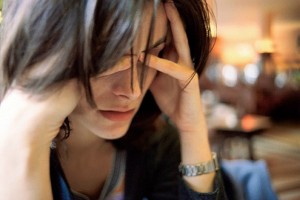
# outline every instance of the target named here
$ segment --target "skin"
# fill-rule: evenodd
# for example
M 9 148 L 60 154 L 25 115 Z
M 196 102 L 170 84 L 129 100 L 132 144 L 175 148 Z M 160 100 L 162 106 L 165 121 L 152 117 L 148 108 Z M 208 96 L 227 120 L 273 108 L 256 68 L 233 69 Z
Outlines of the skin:
M 69 116 L 69 118 L 72 123 L 72 136 L 79 135 L 83 137 L 91 137 L 96 136 L 103 139 L 114 139 L 123 136 L 127 131 L 135 114 L 139 108 L 146 92 L 152 83 L 157 72 L 156 69 L 147 67 L 147 72 L 145 76 L 143 87 L 143 92 L 139 84 L 142 64 L 137 58 L 146 48 L 151 17 L 152 9 L 146 9 L 145 15 L 139 28 L 139 32 L 134 42 L 133 71 L 133 76 L 131 77 L 131 60 L 130 51 L 120 60 L 118 64 L 108 71 L 94 78 L 92 78 L 91 83 L 95 101 L 96 103 L 96 108 L 91 108 L 86 99 L 83 93 L 78 105 L 75 109 Z M 153 44 L 165 37 L 167 30 L 167 18 L 163 6 L 160 6 L 158 10 L 153 40 Z M 153 48 L 150 47 L 150 54 L 157 56 L 160 51 L 164 48 L 165 44 L 161 42 L 161 44 Z M 117 115 L 121 112 L 122 114 L 126 111 L 132 111 L 130 116 L 113 116 L 118 118 L 112 121 L 108 115 Z M 115 111 L 119 113 L 106 113 L 109 111 Z M 133 88 L 131 88 L 131 78 L 133 83 Z
M 178 129 L 180 134 L 182 164 L 194 164 L 211 160 L 211 156 L 205 119 L 202 111 L 198 75 L 191 78 L 194 73 L 186 35 L 178 13 L 173 3 L 166 3 L 160 6 L 153 42 L 166 35 L 166 23 L 170 22 L 172 37 L 172 44 L 165 52 L 162 58 L 157 57 L 159 50 L 164 48 L 164 44 L 153 50 L 152 54 L 147 61 L 148 69 L 143 92 L 138 84 L 140 68 L 137 61 L 143 61 L 149 22 L 149 15 L 146 14 L 134 44 L 133 90 L 130 85 L 130 61 L 128 57 L 129 51 L 118 64 L 106 72 L 92 79 L 92 86 L 95 96 L 96 108 L 92 108 L 87 104 L 84 93 L 76 80 L 68 81 L 55 92 L 48 94 L 46 98 L 28 94 L 17 88 L 11 89 L 6 95 L 1 103 L 0 112 L 0 155 L 3 161 L 0 167 L 0 194 L 11 199 L 52 199 L 49 173 L 49 145 L 59 132 L 59 128 L 67 115 L 71 120 L 72 132 L 65 144 L 68 150 L 67 156 L 59 147 L 63 158 L 62 165 L 67 173 L 67 178 L 70 182 L 71 187 L 84 192 L 93 198 L 101 191 L 101 185 L 110 169 L 114 148 L 104 139 L 112 139 L 120 137 L 125 134 L 135 113 L 139 107 L 147 89 L 151 90 L 157 103 L 163 112 L 170 117 Z M 215 173 L 210 174 L 193 177 L 183 177 L 187 184 L 197 192 L 211 192 Z M 82 167 L 85 162 L 91 171 L 100 165 L 100 161 L 94 157 L 101 157 L 101 163 L 107 163 L 103 174 L 97 174 L 95 180 L 89 179 L 92 173 L 86 170 L 73 179 L 75 172 L 71 167 L 76 166 Z M 110 120 L 103 111 L 123 111 L 132 110 L 132 114 L 121 120 Z M 74 184 L 84 177 L 88 177 L 84 181 L 91 183 L 85 187 Z M 111 152 L 105 156 L 104 152 Z M 87 162 L 91 160 L 99 162 Z
M 100 193 L 106 179 L 112 167 L 113 156 L 116 151 L 112 145 L 107 139 L 114 139 L 119 138 L 124 135 L 127 131 L 135 114 L 139 108 L 146 92 L 152 83 L 158 71 L 153 68 L 148 68 L 146 73 L 142 90 L 139 83 L 140 79 L 141 63 L 137 58 L 146 48 L 151 17 L 151 9 L 147 9 L 134 44 L 134 56 L 133 77 L 131 77 L 131 59 L 130 52 L 122 57 L 119 63 L 110 70 L 92 79 L 91 83 L 96 105 L 96 108 L 91 107 L 87 101 L 84 94 L 83 95 L 75 109 L 69 116 L 72 131 L 69 138 L 58 145 L 59 153 L 61 156 L 61 162 L 67 179 L 72 189 L 87 195 L 93 199 L 97 199 Z M 158 9 L 153 40 L 153 44 L 158 44 L 157 41 L 164 41 L 167 31 L 167 18 L 162 4 Z M 150 45 L 150 53 L 157 56 L 160 51 L 164 48 L 165 44 L 163 42 L 156 46 Z M 131 113 L 123 115 L 124 111 L 129 111 Z M 133 88 L 131 88 L 131 78 L 133 82 Z M 114 110 L 114 114 L 109 112 Z

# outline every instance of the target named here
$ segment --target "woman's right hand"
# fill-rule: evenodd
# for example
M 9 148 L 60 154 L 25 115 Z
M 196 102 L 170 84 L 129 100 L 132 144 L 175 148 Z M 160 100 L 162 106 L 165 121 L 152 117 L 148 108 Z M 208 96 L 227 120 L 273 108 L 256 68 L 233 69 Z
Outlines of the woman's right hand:
M 50 145 L 53 138 L 57 135 L 62 124 L 65 118 L 71 113 L 78 103 L 80 96 L 80 88 L 77 80 L 74 79 L 67 82 L 62 86 L 56 90 L 43 94 L 30 94 L 20 89 L 12 89 L 8 90 L 1 103 L 0 108 L 0 141 L 9 143 L 0 143 L 0 145 L 10 145 L 16 142 L 20 144 L 19 142 L 30 145 L 35 144 Z
M 71 80 L 55 91 L 39 95 L 29 94 L 20 89 L 10 89 L 3 98 L 0 107 L 0 191 L 0 195 L 6 199 L 24 199 L 37 200 L 42 199 L 49 200 L 53 199 L 51 186 L 50 171 L 50 161 L 49 157 L 50 151 L 50 145 L 54 137 L 57 135 L 64 120 L 74 109 L 78 103 L 80 96 L 80 87 L 77 80 Z

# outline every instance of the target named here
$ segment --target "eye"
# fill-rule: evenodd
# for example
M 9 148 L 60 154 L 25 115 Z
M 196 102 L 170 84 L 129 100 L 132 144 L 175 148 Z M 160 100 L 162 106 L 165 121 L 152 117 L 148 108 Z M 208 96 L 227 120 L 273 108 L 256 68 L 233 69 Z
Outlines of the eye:
M 149 52 L 149 54 L 154 55 L 160 57 L 162 56 L 163 51 L 165 47 L 165 44 L 160 44 L 160 45 L 156 47 L 151 49 Z
M 149 52 L 149 54 L 157 56 L 159 56 L 159 53 L 163 50 L 160 48 L 153 48 L 155 49 L 151 49 Z
M 159 51 L 158 56 L 160 58 L 162 58 L 164 53 L 165 48 L 163 48 L 163 49 Z
M 116 73 L 129 69 L 131 66 L 131 56 L 126 56 L 128 55 L 124 56 L 113 66 L 104 72 L 96 76 L 96 78 L 99 78 L 115 74 Z

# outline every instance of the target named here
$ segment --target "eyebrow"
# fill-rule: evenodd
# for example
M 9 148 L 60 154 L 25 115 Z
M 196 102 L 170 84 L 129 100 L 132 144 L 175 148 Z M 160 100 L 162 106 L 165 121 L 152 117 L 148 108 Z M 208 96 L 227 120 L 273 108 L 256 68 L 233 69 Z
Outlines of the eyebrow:
M 166 42 L 166 36 L 164 36 L 158 40 L 153 44 L 150 46 L 149 46 L 148 50 L 150 50 L 157 47 L 162 44 Z M 144 53 L 146 50 L 141 51 Z
M 164 36 L 158 40 L 153 44 L 149 46 L 148 51 L 157 47 L 162 44 L 166 42 L 166 40 L 167 36 Z M 133 56 L 138 54 L 134 54 L 130 53 L 128 54 L 124 54 L 127 55 L 133 55 Z M 142 51 L 141 52 L 141 53 L 145 53 L 147 49 L 146 49 Z

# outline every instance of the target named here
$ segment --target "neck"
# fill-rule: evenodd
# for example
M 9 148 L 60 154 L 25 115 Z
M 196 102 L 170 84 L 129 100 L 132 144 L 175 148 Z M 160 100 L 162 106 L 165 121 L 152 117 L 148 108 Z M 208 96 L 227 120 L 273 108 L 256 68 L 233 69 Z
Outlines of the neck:
M 62 135 L 58 138 L 57 147 L 57 151 L 59 155 L 59 160 L 71 188 L 77 191 L 87 195 L 94 199 L 93 197 L 98 197 L 108 175 L 110 171 L 113 166 L 113 162 L 114 154 L 116 150 L 111 142 L 105 140 L 93 134 L 87 134 L 87 132 L 81 133 L 73 130 L 68 138 L 62 141 Z
M 59 153 L 62 158 L 66 158 L 68 159 L 76 157 L 76 158 L 93 156 L 94 155 L 102 155 L 102 153 L 106 153 L 114 149 L 113 145 L 109 142 L 104 139 L 97 136 L 91 133 L 79 133 L 78 131 L 72 130 L 69 137 L 66 139 L 61 139 L 63 138 L 63 134 L 61 132 L 58 136 L 57 147 L 57 149 Z

